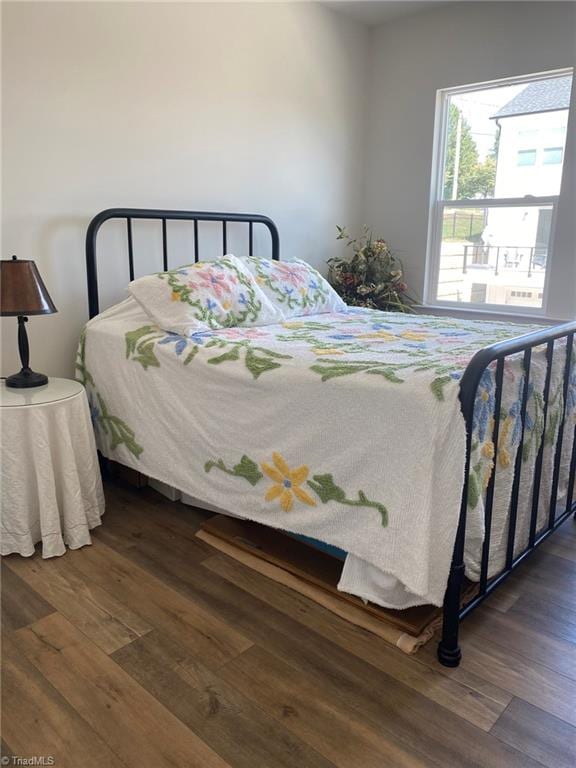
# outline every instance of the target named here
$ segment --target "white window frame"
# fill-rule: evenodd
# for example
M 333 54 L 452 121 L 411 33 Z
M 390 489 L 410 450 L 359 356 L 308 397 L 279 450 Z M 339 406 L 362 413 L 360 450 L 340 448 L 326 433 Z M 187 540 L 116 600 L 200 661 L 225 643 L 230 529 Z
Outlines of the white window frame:
M 554 261 L 553 247 L 559 195 L 547 196 L 526 196 L 519 198 L 484 198 L 449 200 L 443 199 L 444 167 L 447 135 L 449 98 L 455 94 L 497 88 L 570 75 L 574 78 L 575 74 L 573 67 L 556 70 L 437 90 L 432 171 L 424 292 L 424 306 L 490 314 L 505 314 L 548 318 L 550 277 Z M 501 304 L 485 304 L 440 300 L 436 298 L 439 277 L 444 208 L 459 209 L 501 207 L 522 207 L 551 206 L 552 210 L 549 244 L 541 308 Z M 565 155 L 564 151 L 562 174 L 565 170 Z

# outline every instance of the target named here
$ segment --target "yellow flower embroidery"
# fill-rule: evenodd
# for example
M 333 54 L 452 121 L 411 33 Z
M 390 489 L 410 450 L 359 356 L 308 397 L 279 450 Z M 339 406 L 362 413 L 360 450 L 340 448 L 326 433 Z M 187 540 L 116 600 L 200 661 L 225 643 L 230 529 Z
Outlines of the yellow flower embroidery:
M 317 355 L 341 355 L 345 353 L 341 350 L 330 348 L 325 349 L 323 348 L 313 348 L 312 351 Z
M 360 334 L 357 338 L 364 339 L 368 339 L 393 341 L 397 338 L 395 335 L 383 330 L 380 330 L 372 333 Z
M 287 513 L 292 509 L 294 496 L 304 503 L 310 506 L 316 506 L 314 499 L 301 487 L 308 477 L 309 468 L 304 465 L 298 468 L 291 470 L 283 457 L 275 451 L 272 455 L 274 467 L 266 463 L 261 463 L 261 469 L 274 483 L 269 489 L 265 496 L 266 501 L 272 501 L 279 498 L 281 509 Z
M 494 458 L 494 444 L 490 441 L 484 444 L 482 448 L 482 454 L 485 458 L 492 459 Z
M 510 429 L 513 424 L 513 418 L 508 415 L 503 424 L 499 439 L 500 445 L 498 452 L 498 463 L 503 468 L 508 468 L 510 465 L 512 460 L 511 455 L 507 447 Z
M 179 301 L 180 299 L 180 293 L 176 291 L 172 291 L 171 296 L 171 300 L 174 301 Z
M 223 309 L 228 310 L 231 306 L 231 302 L 228 300 L 224 300 L 222 303 Z
M 416 341 L 424 341 L 428 339 L 428 334 L 411 331 L 406 331 L 401 334 L 401 336 L 406 339 Z
M 306 296 L 307 294 L 307 288 L 303 287 L 301 288 L 300 289 L 300 293 L 302 296 Z

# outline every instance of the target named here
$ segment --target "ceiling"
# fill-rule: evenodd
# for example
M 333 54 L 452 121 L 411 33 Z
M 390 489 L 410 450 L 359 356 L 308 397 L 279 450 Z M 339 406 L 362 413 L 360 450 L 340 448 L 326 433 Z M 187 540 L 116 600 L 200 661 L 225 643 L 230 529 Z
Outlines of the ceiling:
M 381 24 L 401 16 L 411 14 L 429 8 L 446 4 L 445 2 L 436 2 L 436 0 L 408 0 L 387 2 L 383 0 L 326 0 L 322 4 L 327 6 L 336 11 L 343 13 L 371 26 Z

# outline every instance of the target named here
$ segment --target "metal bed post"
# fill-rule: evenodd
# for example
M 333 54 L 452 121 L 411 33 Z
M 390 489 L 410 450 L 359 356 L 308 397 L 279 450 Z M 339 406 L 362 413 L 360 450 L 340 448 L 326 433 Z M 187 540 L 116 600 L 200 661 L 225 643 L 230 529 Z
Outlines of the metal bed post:
M 462 656 L 459 641 L 460 606 L 465 567 L 464 560 L 464 552 L 469 489 L 469 482 L 474 411 L 476 391 L 482 374 L 487 364 L 483 359 L 474 366 L 473 362 L 485 350 L 481 350 L 468 366 L 461 379 L 460 392 L 461 410 L 465 420 L 466 438 L 465 478 L 462 494 L 459 519 L 447 587 L 444 599 L 442 633 L 437 652 L 439 661 L 446 667 L 455 667 L 459 665 Z

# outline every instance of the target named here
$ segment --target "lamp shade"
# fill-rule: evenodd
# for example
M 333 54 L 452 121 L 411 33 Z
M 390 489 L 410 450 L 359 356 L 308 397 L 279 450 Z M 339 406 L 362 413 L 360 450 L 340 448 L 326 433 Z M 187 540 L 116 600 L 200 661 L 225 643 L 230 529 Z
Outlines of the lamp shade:
M 34 261 L 28 260 L 20 260 L 13 256 L 12 260 L 0 260 L 0 316 L 17 316 L 47 314 L 58 312 L 42 280 Z

